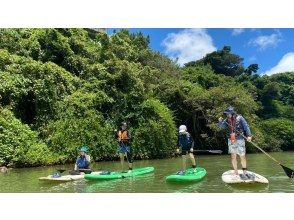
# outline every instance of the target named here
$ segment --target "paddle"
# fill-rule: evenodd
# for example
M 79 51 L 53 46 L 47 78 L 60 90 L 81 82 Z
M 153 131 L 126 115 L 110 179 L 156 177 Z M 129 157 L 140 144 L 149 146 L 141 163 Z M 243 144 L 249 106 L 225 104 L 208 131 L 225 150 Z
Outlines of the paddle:
M 262 149 L 253 142 L 250 142 L 251 144 L 262 152 L 266 155 L 271 159 L 276 162 L 276 163 L 282 167 L 285 173 L 289 178 L 293 178 L 294 176 L 294 170 L 291 169 L 283 165 L 278 161 Z M 242 137 L 246 139 L 246 138 L 242 133 L 241 135 Z
M 251 144 L 258 149 L 263 153 L 268 156 L 268 157 L 274 161 L 283 168 L 283 169 L 285 173 L 289 178 L 293 178 L 294 176 L 294 170 L 291 169 L 283 165 L 278 161 L 262 149 L 253 142 L 250 141 Z M 241 135 L 246 141 L 247 139 L 242 133 Z M 233 126 L 229 125 L 225 120 L 225 122 L 227 125 L 232 127 Z
M 198 152 L 208 152 L 214 154 L 222 154 L 223 151 L 221 150 L 193 150 L 193 153 Z M 179 153 L 181 152 L 177 153 L 175 154 L 181 154 Z
M 195 150 L 192 152 L 208 152 L 214 154 L 222 154 L 222 150 Z

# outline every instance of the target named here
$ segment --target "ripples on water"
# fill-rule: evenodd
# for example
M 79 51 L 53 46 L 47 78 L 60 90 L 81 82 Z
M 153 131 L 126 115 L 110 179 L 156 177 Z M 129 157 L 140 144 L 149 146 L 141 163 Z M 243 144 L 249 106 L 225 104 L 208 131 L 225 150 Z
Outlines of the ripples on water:
M 37 179 L 42 176 L 46 176 L 53 173 L 58 169 L 66 169 L 65 175 L 72 169 L 73 165 L 18 169 L 13 169 L 7 174 L 0 173 L 0 192 L 33 192 L 54 193 L 61 192 L 70 193 L 74 192 L 79 193 L 131 193 L 136 192 L 145 193 L 160 193 L 164 192 L 171 193 L 218 193 L 239 192 L 243 193 L 254 192 L 262 193 L 271 192 L 277 193 L 286 192 L 294 192 L 294 179 L 290 179 L 286 176 L 281 167 L 277 165 L 262 154 L 253 154 L 248 156 L 248 169 L 265 176 L 271 182 L 267 185 L 259 184 L 243 185 L 229 185 L 222 182 L 221 177 L 222 173 L 227 170 L 231 169 L 228 155 L 202 156 L 196 156 L 197 164 L 207 169 L 207 175 L 202 181 L 195 183 L 166 183 L 165 177 L 175 172 L 181 168 L 181 158 L 176 158 L 160 160 L 137 161 L 133 164 L 138 167 L 148 166 L 152 166 L 156 169 L 154 173 L 144 175 L 131 178 L 103 181 L 93 181 L 80 180 L 72 182 L 58 183 L 51 183 L 41 182 Z M 294 168 L 294 153 L 271 153 L 275 158 L 290 168 Z M 101 162 L 92 165 L 93 170 L 120 170 L 120 162 Z

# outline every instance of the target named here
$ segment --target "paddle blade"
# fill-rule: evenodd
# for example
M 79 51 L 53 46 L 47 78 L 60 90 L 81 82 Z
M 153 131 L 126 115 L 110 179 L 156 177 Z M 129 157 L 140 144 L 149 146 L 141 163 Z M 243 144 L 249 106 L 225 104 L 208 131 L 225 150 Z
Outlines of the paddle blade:
M 282 165 L 281 163 L 280 165 L 283 169 L 286 174 L 289 178 L 293 178 L 294 176 L 294 170 L 291 169 Z
M 222 151 L 220 150 L 209 150 L 210 153 L 218 154 L 222 154 Z

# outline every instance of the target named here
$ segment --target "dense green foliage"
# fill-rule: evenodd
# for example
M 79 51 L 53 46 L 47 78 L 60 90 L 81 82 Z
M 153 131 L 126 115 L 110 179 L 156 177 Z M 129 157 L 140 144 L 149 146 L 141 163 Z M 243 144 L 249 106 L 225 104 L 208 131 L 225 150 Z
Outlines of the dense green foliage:
M 261 77 L 253 74 L 258 70 L 258 64 L 252 64 L 245 68 L 242 63 L 243 58 L 231 52 L 231 48 L 227 45 L 221 50 L 209 54 L 201 60 L 187 63 L 184 67 L 180 67 L 163 55 L 148 48 L 150 39 L 140 33 L 132 34 L 125 29 L 110 36 L 87 29 L 0 29 L 0 127 L 0 165 L 19 166 L 33 166 L 73 162 L 77 154 L 79 145 L 87 145 L 94 160 L 110 160 L 117 159 L 117 144 L 114 133 L 121 121 L 128 121 L 133 138 L 134 155 L 136 159 L 153 158 L 163 158 L 173 156 L 176 147 L 177 127 L 181 124 L 186 124 L 190 132 L 197 141 L 197 148 L 227 149 L 223 131 L 216 127 L 216 123 L 225 108 L 231 105 L 236 107 L 237 111 L 245 117 L 251 126 L 256 142 L 266 150 L 293 150 L 294 135 L 293 131 L 294 105 L 294 73 L 285 73 Z M 248 152 L 257 150 L 249 145 Z
M 271 148 L 275 148 L 276 150 L 280 150 L 280 148 L 283 150 L 293 150 L 294 140 L 294 121 L 289 119 L 277 118 L 272 118 L 274 119 L 269 119 L 262 122 L 262 127 L 267 134 L 268 134 L 268 138 L 271 142 L 275 143 L 271 146 L 268 146 L 269 150 L 271 150 Z
M 238 76 L 244 73 L 250 75 L 257 72 L 258 68 L 258 64 L 253 64 L 249 65 L 246 69 L 243 65 L 243 58 L 242 58 L 238 55 L 231 53 L 231 47 L 229 46 L 224 46 L 223 49 L 207 54 L 205 57 L 197 61 L 193 61 L 186 64 L 185 66 L 187 67 L 192 66 L 196 66 L 200 64 L 205 65 L 209 64 L 217 74 L 223 74 L 227 76 Z
M 0 165 L 17 166 L 26 166 L 33 165 L 35 166 L 45 164 L 57 163 L 61 158 L 55 154 L 50 151 L 43 141 L 39 140 L 36 132 L 31 130 L 28 125 L 23 124 L 20 120 L 16 119 L 12 112 L 10 110 L 0 108 L 0 123 L 2 127 L 0 135 L 1 140 L 0 149 Z

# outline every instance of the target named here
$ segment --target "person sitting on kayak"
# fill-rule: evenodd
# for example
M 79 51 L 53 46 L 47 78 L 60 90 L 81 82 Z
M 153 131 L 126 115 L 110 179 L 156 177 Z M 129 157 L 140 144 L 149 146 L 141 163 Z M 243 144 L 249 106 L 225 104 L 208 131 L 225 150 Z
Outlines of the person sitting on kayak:
M 231 163 L 234 170 L 234 174 L 238 176 L 237 159 L 237 155 L 239 155 L 240 156 L 243 173 L 239 177 L 247 179 L 246 174 L 247 167 L 246 154 L 246 150 L 244 137 L 247 137 L 246 138 L 249 143 L 252 139 L 252 136 L 249 125 L 243 117 L 242 115 L 236 114 L 233 107 L 228 107 L 224 112 L 227 118 L 225 120 L 221 117 L 220 116 L 218 126 L 221 128 L 225 128 L 229 131 L 228 134 L 228 151 L 230 155 L 231 153 Z
M 118 152 L 119 152 L 122 170 L 124 169 L 124 157 L 126 153 L 127 161 L 128 161 L 129 173 L 132 171 L 133 165 L 133 158 L 132 149 L 130 141 L 131 139 L 131 135 L 129 130 L 127 130 L 127 124 L 126 122 L 122 122 L 121 125 L 121 130 L 119 130 L 116 134 L 116 138 L 118 139 L 119 143 L 119 147 Z
M 192 163 L 192 169 L 193 167 L 195 172 L 196 170 L 196 164 L 193 152 L 194 145 L 194 141 L 191 135 L 187 132 L 187 128 L 185 125 L 181 125 L 179 128 L 179 134 L 177 144 L 178 144 L 177 153 L 179 153 L 181 148 L 182 161 L 182 165 L 183 171 L 181 172 L 180 170 L 180 174 L 181 173 L 185 172 L 186 168 L 186 157 L 188 154 Z
M 88 150 L 86 146 L 82 146 L 80 149 L 80 155 L 77 157 L 74 170 L 77 171 L 83 170 L 87 170 L 89 169 L 90 161 L 90 156 L 86 154 Z

